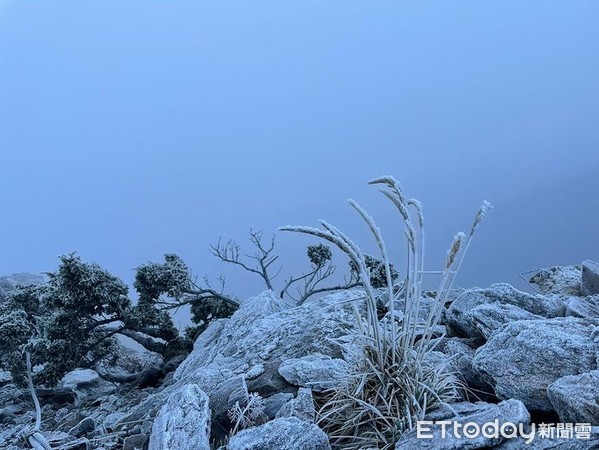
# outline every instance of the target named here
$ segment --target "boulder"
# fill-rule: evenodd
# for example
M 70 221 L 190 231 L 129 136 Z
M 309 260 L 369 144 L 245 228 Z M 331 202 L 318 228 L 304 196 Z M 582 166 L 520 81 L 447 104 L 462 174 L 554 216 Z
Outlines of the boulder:
M 13 419 L 18 415 L 22 413 L 23 409 L 21 405 L 15 404 L 11 404 L 0 408 L 0 423 Z
M 507 284 L 494 284 L 486 289 L 472 289 L 464 292 L 454 301 L 445 313 L 445 323 L 452 329 L 462 335 L 470 337 L 480 337 L 482 333 L 478 326 L 477 318 L 492 313 L 497 321 L 502 309 L 511 316 L 511 321 L 519 317 L 523 319 L 540 317 L 549 318 L 565 316 L 565 307 L 562 296 L 533 294 L 522 292 Z M 498 305 L 499 311 L 487 309 L 481 313 L 477 308 L 484 305 Z
M 566 316 L 594 319 L 599 319 L 599 295 L 592 295 L 594 296 L 580 297 L 570 297 L 565 301 L 566 309 Z
M 446 340 L 440 349 L 451 358 L 452 364 L 468 387 L 476 390 L 479 396 L 485 393 L 491 393 L 492 389 L 480 376 L 474 369 L 472 365 L 472 361 L 476 350 L 472 345 L 474 340 L 453 337 Z
M 59 385 L 65 388 L 76 388 L 78 387 L 92 384 L 100 380 L 99 374 L 95 371 L 91 369 L 77 369 L 66 373 Z
M 599 294 L 599 263 L 591 260 L 587 260 L 582 263 L 581 291 L 583 296 L 594 295 Z
M 103 425 L 106 430 L 111 431 L 115 428 L 115 426 L 118 422 L 121 419 L 125 416 L 125 412 L 112 412 L 114 413 L 107 414 L 104 419 L 103 421 Z
M 79 438 L 74 440 L 63 443 L 56 450 L 88 450 L 93 448 L 88 439 L 84 438 Z
M 209 400 L 206 394 L 196 385 L 192 384 L 185 386 L 176 392 L 170 395 L 166 403 L 160 410 L 153 424 L 149 444 L 149 450 L 164 450 L 168 449 L 191 450 L 210 449 L 209 437 L 210 433 L 210 417 Z
M 91 369 L 75 369 L 65 375 L 59 384 L 59 388 L 75 391 L 78 403 L 82 401 L 86 398 L 98 398 L 109 394 L 115 391 L 116 385 L 101 378 L 97 372 Z
M 263 425 L 243 430 L 231 438 L 226 450 L 331 450 L 327 435 L 317 426 L 294 417 L 288 418 L 278 418 Z
M 473 328 L 470 329 L 470 337 L 488 340 L 492 333 L 506 324 L 521 320 L 530 320 L 543 319 L 543 317 L 533 314 L 516 306 L 508 304 L 483 304 L 474 308 L 468 312 L 468 319 Z
M 75 426 L 68 431 L 68 434 L 77 438 L 81 437 L 85 435 L 94 431 L 96 426 L 94 419 L 90 417 L 87 417 L 82 420 Z
M 558 379 L 547 387 L 548 396 L 563 423 L 587 423 L 594 424 L 599 423 L 599 371 L 597 370 L 581 374 L 566 376 Z
M 538 270 L 529 280 L 529 282 L 536 285 L 543 294 L 556 294 L 572 296 L 581 296 L 581 266 L 575 265 L 569 266 L 559 266 Z
M 479 429 L 483 425 L 497 420 L 498 427 L 508 423 L 518 426 L 527 425 L 530 421 L 530 415 L 522 402 L 515 400 L 509 400 L 496 404 L 491 404 L 482 402 L 474 403 L 463 402 L 451 405 L 453 408 L 443 407 L 428 414 L 424 420 L 432 422 L 445 421 L 451 421 L 445 427 L 445 434 L 441 424 L 421 424 L 421 430 L 417 429 L 402 436 L 396 444 L 395 450 L 411 450 L 415 449 L 430 450 L 465 450 L 484 449 L 495 446 L 505 439 L 499 435 L 488 437 L 481 433 L 473 437 L 465 437 L 463 425 L 471 423 L 476 424 Z M 465 432 L 472 432 L 470 424 Z M 460 425 L 456 430 L 454 423 Z
M 595 327 L 583 319 L 569 318 L 558 318 L 530 321 L 520 321 L 508 324 L 494 333 L 486 344 L 477 350 L 473 359 L 473 366 L 494 389 L 498 399 L 516 399 L 522 401 L 529 410 L 549 411 L 554 409 L 547 395 L 547 386 L 563 376 L 574 375 L 593 370 L 597 367 L 596 358 L 598 348 L 592 337 Z
M 280 375 L 289 383 L 295 385 L 309 388 L 316 392 L 322 392 L 333 388 L 337 388 L 345 384 L 348 376 L 349 366 L 347 362 L 341 359 L 335 358 L 317 353 L 315 353 L 298 358 L 294 358 L 283 361 L 278 370 Z
M 0 371 L 0 386 L 11 383 L 13 380 L 11 373 L 8 371 Z
M 297 397 L 291 400 L 281 407 L 276 416 L 277 418 L 288 417 L 296 417 L 300 419 L 311 423 L 315 422 L 316 413 L 313 399 L 312 390 L 305 388 L 300 388 L 298 391 Z
M 275 418 L 281 407 L 294 398 L 293 394 L 289 393 L 278 393 L 264 399 L 264 412 L 267 417 L 271 420 Z
M 128 436 L 124 439 L 123 446 L 123 450 L 139 450 L 143 449 L 147 442 L 147 436 L 143 434 L 139 433 L 140 434 L 133 434 Z M 168 447 L 163 450 L 171 450 Z
M 247 379 L 251 378 L 253 386 L 258 386 L 263 379 L 265 388 L 272 384 L 272 376 L 279 377 L 277 370 L 284 360 L 301 357 L 314 353 L 320 353 L 333 357 L 341 357 L 341 351 L 330 340 L 344 335 L 356 328 L 355 317 L 350 302 L 364 295 L 358 290 L 339 292 L 292 309 L 271 291 L 266 292 L 243 302 L 231 318 L 217 321 L 209 326 L 197 339 L 192 352 L 176 371 L 174 377 L 175 381 L 195 376 L 199 372 L 210 366 L 223 368 L 244 375 Z M 256 366 L 261 367 L 259 376 L 247 376 L 247 372 L 253 372 Z M 364 302 L 356 300 L 358 306 Z
M 242 302 L 239 309 L 229 318 L 214 321 L 196 340 L 193 351 L 177 369 L 169 386 L 129 410 L 119 423 L 152 419 L 171 393 L 176 391 L 186 384 L 196 384 L 210 397 L 210 407 L 213 413 L 230 409 L 229 399 L 237 383 L 234 379 L 245 379 L 248 391 L 257 393 L 266 398 L 277 393 L 296 392 L 297 388 L 293 387 L 280 375 L 278 370 L 283 361 L 316 353 L 335 358 L 342 357 L 342 350 L 331 341 L 356 330 L 356 321 L 351 301 L 356 300 L 356 306 L 361 310 L 363 293 L 360 289 L 336 293 L 292 308 L 270 291 Z M 222 392 L 224 386 L 230 386 L 228 393 Z
M 264 413 L 270 420 L 274 419 L 279 411 L 283 405 L 294 398 L 293 395 L 287 392 L 280 392 L 282 393 L 272 395 L 264 399 Z

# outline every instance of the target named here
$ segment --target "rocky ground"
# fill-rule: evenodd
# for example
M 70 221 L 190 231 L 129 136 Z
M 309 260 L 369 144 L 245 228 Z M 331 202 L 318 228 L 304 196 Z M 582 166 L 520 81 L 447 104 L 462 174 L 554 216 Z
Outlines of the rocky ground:
M 245 301 L 231 318 L 217 320 L 198 338 L 191 354 L 158 388 L 130 389 L 104 381 L 92 370 L 79 370 L 69 373 L 54 391 L 38 391 L 43 408 L 42 430 L 55 449 L 111 449 L 192 450 L 214 448 L 237 450 L 330 449 L 328 438 L 317 425 L 313 396 L 324 390 L 345 382 L 353 356 L 332 342 L 356 329 L 352 303 L 359 303 L 360 289 L 333 294 L 292 308 L 269 291 Z M 457 412 L 460 422 L 484 423 L 498 418 L 500 424 L 509 421 L 527 428 L 540 423 L 590 423 L 589 439 L 558 437 L 537 440 L 527 446 L 522 438 L 508 439 L 479 437 L 469 440 L 451 433 L 441 440 L 439 426 L 432 426 L 433 439 L 418 439 L 415 431 L 402 436 L 395 449 L 492 449 L 509 450 L 521 448 L 574 450 L 599 448 L 599 264 L 588 261 L 579 266 L 558 267 L 540 271 L 530 279 L 537 293 L 524 293 L 507 284 L 459 291 L 447 306 L 439 333 L 446 333 L 438 346 L 471 390 L 461 402 L 430 412 L 427 420 L 452 420 Z M 6 373 L 0 373 L 0 448 L 13 450 L 30 447 L 22 437 L 25 429 L 34 422 L 33 404 L 28 392 L 17 388 Z M 245 408 L 243 428 L 229 439 L 229 433 Z M 8 281 L 0 279 L 0 289 L 8 287 Z

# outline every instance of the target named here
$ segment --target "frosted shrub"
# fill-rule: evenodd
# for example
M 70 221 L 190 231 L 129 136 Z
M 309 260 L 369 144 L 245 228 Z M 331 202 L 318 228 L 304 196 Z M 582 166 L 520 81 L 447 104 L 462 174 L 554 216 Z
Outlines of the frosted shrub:
M 359 331 L 357 335 L 345 337 L 343 345 L 358 346 L 362 357 L 353 359 L 352 373 L 345 387 L 327 392 L 321 397 L 318 423 L 328 435 L 334 447 L 348 449 L 380 448 L 391 449 L 400 435 L 413 429 L 417 421 L 423 418 L 426 412 L 443 404 L 459 399 L 461 387 L 457 377 L 447 368 L 448 361 L 434 352 L 436 341 L 432 332 L 439 323 L 443 309 L 457 272 L 476 229 L 490 208 L 490 204 L 485 201 L 478 212 L 468 234 L 458 233 L 449 249 L 439 288 L 436 292 L 435 304 L 426 315 L 419 311 L 422 297 L 424 266 L 424 219 L 421 206 L 417 200 L 406 198 L 399 184 L 393 177 L 385 176 L 368 183 L 382 186 L 381 192 L 390 200 L 401 216 L 408 246 L 407 273 L 402 289 L 394 289 L 394 273 L 382 235 L 374 220 L 358 203 L 350 199 L 349 203 L 367 224 L 377 244 L 382 263 L 377 269 L 379 276 L 374 279 L 382 282 L 373 284 L 372 263 L 354 242 L 340 230 L 324 220 L 320 221 L 322 228 L 299 226 L 287 226 L 280 229 L 316 236 L 334 244 L 350 257 L 350 264 L 356 272 L 365 291 L 364 315 L 355 307 Z M 379 285 L 388 299 L 388 313 L 381 319 L 377 313 L 377 304 L 380 296 Z M 400 311 L 396 310 L 400 294 L 405 300 Z

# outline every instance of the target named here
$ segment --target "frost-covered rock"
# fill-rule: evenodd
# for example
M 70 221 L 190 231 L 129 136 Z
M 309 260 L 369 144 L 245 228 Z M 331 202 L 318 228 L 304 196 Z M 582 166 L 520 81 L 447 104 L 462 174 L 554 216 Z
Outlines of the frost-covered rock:
M 501 399 L 519 399 L 531 410 L 551 411 L 553 407 L 547 396 L 547 386 L 563 376 L 572 375 L 593 370 L 597 368 L 596 357 L 598 348 L 592 337 L 595 327 L 583 319 L 569 318 L 558 318 L 530 321 L 520 321 L 506 325 L 493 334 L 487 343 L 476 351 L 473 361 L 473 366 L 494 389 L 497 396 Z
M 331 448 L 327 436 L 318 426 L 299 419 L 295 417 L 288 418 L 278 418 L 263 425 L 247 429 L 240 432 L 231 438 L 226 450 L 330 450 Z
M 264 412 L 267 417 L 271 420 L 275 418 L 277 414 L 285 404 L 294 398 L 293 394 L 289 393 L 278 393 L 264 399 Z
M 594 296 L 580 297 L 570 297 L 565 301 L 566 309 L 566 316 L 594 319 L 599 319 L 599 295 L 592 295 Z
M 599 294 L 599 263 L 591 260 L 583 261 L 582 267 L 581 288 L 581 292 L 583 296 L 594 295 Z
M 83 419 L 76 425 L 68 431 L 68 434 L 75 437 L 81 437 L 89 433 L 93 432 L 96 426 L 94 419 L 90 417 L 87 417 Z
M 124 439 L 123 446 L 123 450 L 139 450 L 143 449 L 147 442 L 147 436 L 141 433 L 133 434 L 128 436 Z M 165 450 L 170 450 L 170 448 L 166 447 Z
M 341 357 L 339 348 L 330 342 L 330 338 L 340 337 L 356 327 L 354 314 L 350 305 L 342 302 L 362 296 L 362 292 L 357 290 L 337 293 L 292 309 L 270 291 L 245 301 L 231 318 L 218 321 L 210 326 L 196 341 L 192 352 L 176 371 L 174 379 L 179 380 L 189 377 L 194 377 L 196 373 L 211 365 L 244 374 L 259 364 L 264 369 L 263 373 L 251 380 L 253 386 L 270 384 L 269 379 L 276 377 L 278 368 L 284 360 L 300 357 L 319 352 L 332 357 Z
M 76 388 L 82 386 L 89 385 L 99 381 L 100 379 L 99 374 L 95 371 L 91 369 L 75 369 L 75 370 L 68 372 L 63 378 L 60 383 L 61 386 L 65 388 Z
M 290 400 L 284 405 L 281 407 L 276 416 L 277 418 L 288 417 L 296 417 L 302 420 L 313 423 L 315 421 L 316 413 L 313 399 L 312 390 L 305 388 L 300 388 L 298 391 L 297 397 Z
M 198 338 L 191 353 L 176 371 L 170 385 L 130 410 L 120 423 L 141 420 L 151 420 L 170 394 L 185 384 L 196 384 L 210 397 L 210 407 L 213 413 L 230 409 L 229 398 L 236 389 L 234 379 L 246 379 L 248 392 L 256 392 L 265 398 L 277 393 L 297 391 L 277 372 L 283 361 L 316 353 L 336 358 L 342 357 L 341 349 L 330 341 L 356 330 L 355 314 L 349 301 L 363 297 L 363 292 L 355 290 L 336 293 L 292 308 L 270 291 L 244 301 L 230 318 L 214 321 Z M 213 433 L 220 431 L 215 429 L 217 421 L 213 420 Z M 364 300 L 357 300 L 357 305 L 360 309 Z M 226 392 L 222 392 L 224 386 L 230 386 Z
M 460 295 L 451 305 L 445 313 L 445 320 L 448 325 L 457 332 L 470 337 L 481 337 L 482 333 L 479 327 L 479 320 L 485 321 L 484 316 L 493 316 L 494 327 L 501 321 L 501 313 L 509 314 L 509 321 L 521 319 L 530 319 L 540 317 L 551 318 L 565 316 L 565 306 L 562 296 L 533 294 L 522 292 L 507 284 L 494 284 L 486 289 L 471 289 Z M 488 305 L 496 305 L 495 310 Z
M 484 392 L 492 392 L 491 388 L 480 376 L 473 368 L 472 363 L 476 348 L 471 345 L 474 340 L 454 337 L 446 340 L 440 348 L 442 352 L 450 357 L 453 365 L 463 380 L 471 388 L 476 389 L 479 396 Z
M 101 378 L 97 372 L 91 369 L 76 369 L 66 374 L 65 375 L 59 384 L 59 387 L 75 390 L 78 403 L 89 397 L 97 398 L 111 393 L 115 391 L 116 385 Z
M 454 434 L 454 422 L 463 425 L 471 422 L 480 426 L 497 420 L 499 427 L 509 422 L 517 425 L 530 423 L 530 416 L 525 406 L 517 400 L 508 400 L 497 404 L 491 404 L 482 402 L 474 403 L 463 402 L 452 405 L 453 410 L 458 413 L 459 417 L 455 416 L 454 412 L 444 407 L 430 413 L 426 416 L 425 420 L 434 422 L 447 420 L 452 422 L 446 429 L 446 433 L 443 437 L 442 426 L 438 424 L 427 425 L 427 430 L 421 429 L 422 433 L 430 437 L 418 437 L 418 429 L 403 435 L 395 445 L 395 450 L 411 450 L 415 449 L 432 450 L 464 450 L 485 449 L 497 445 L 503 441 L 503 437 L 485 437 L 482 433 L 475 437 L 469 438 L 465 437 L 461 428 Z
M 340 387 L 345 384 L 348 374 L 349 366 L 347 362 L 341 359 L 328 357 L 319 353 L 315 353 L 303 357 L 290 359 L 283 361 L 278 370 L 281 376 L 289 383 L 295 385 L 309 388 L 316 392 L 322 392 L 328 389 Z
M 554 408 L 558 413 L 562 422 L 567 423 L 589 423 L 594 424 L 599 423 L 599 371 L 595 370 L 590 372 L 577 375 L 566 376 L 558 379 L 547 387 L 548 396 Z
M 22 413 L 23 409 L 20 405 L 14 404 L 10 405 L 8 405 L 4 407 L 0 408 L 0 423 L 7 421 Z
M 114 429 L 115 426 L 118 422 L 121 419 L 125 416 L 125 412 L 112 412 L 114 413 L 107 414 L 104 419 L 103 421 L 103 425 L 105 429 L 110 431 Z
M 483 304 L 474 308 L 468 312 L 468 318 L 473 328 L 469 329 L 472 333 L 469 337 L 488 339 L 494 332 L 505 324 L 521 320 L 530 320 L 543 319 L 543 317 L 533 314 L 516 306 L 508 304 Z
M 0 371 L 0 386 L 4 385 L 5 384 L 11 383 L 13 380 L 11 373 L 7 371 Z
M 570 266 L 558 266 L 539 270 L 529 280 L 529 282 L 536 285 L 542 293 L 549 294 L 555 294 L 577 296 L 581 296 L 581 267 L 576 265 Z
M 149 450 L 195 450 L 210 449 L 209 437 L 210 433 L 210 417 L 209 400 L 206 394 L 196 385 L 191 384 L 185 386 L 176 392 L 170 395 L 166 403 L 160 410 L 153 424 L 149 444 Z

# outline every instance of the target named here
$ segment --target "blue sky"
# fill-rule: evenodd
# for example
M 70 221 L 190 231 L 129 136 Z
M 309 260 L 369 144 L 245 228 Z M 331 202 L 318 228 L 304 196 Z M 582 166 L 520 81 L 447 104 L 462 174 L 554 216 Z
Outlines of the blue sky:
M 408 194 L 422 200 L 427 216 L 431 270 L 437 268 L 455 231 L 467 227 L 481 200 L 488 199 L 496 206 L 473 246 L 460 280 L 463 285 L 485 285 L 499 280 L 515 282 L 520 271 L 599 258 L 599 129 L 599 4 L 595 1 L 448 1 L 426 2 L 382 1 L 220 1 L 4 1 L 0 10 L 0 191 L 3 195 L 1 273 L 55 270 L 59 254 L 76 251 L 130 282 L 135 266 L 169 252 L 180 253 L 198 275 L 228 273 L 230 290 L 246 296 L 262 289 L 257 280 L 220 265 L 206 250 L 220 236 L 244 240 L 250 227 L 271 231 L 285 224 L 313 224 L 322 217 L 342 227 L 367 249 L 373 249 L 365 229 L 344 202 L 350 195 L 364 204 L 381 223 L 393 248 L 401 248 L 398 217 L 365 181 L 385 173 L 399 178 Z M 305 236 L 280 235 L 278 241 L 288 274 L 305 268 Z

